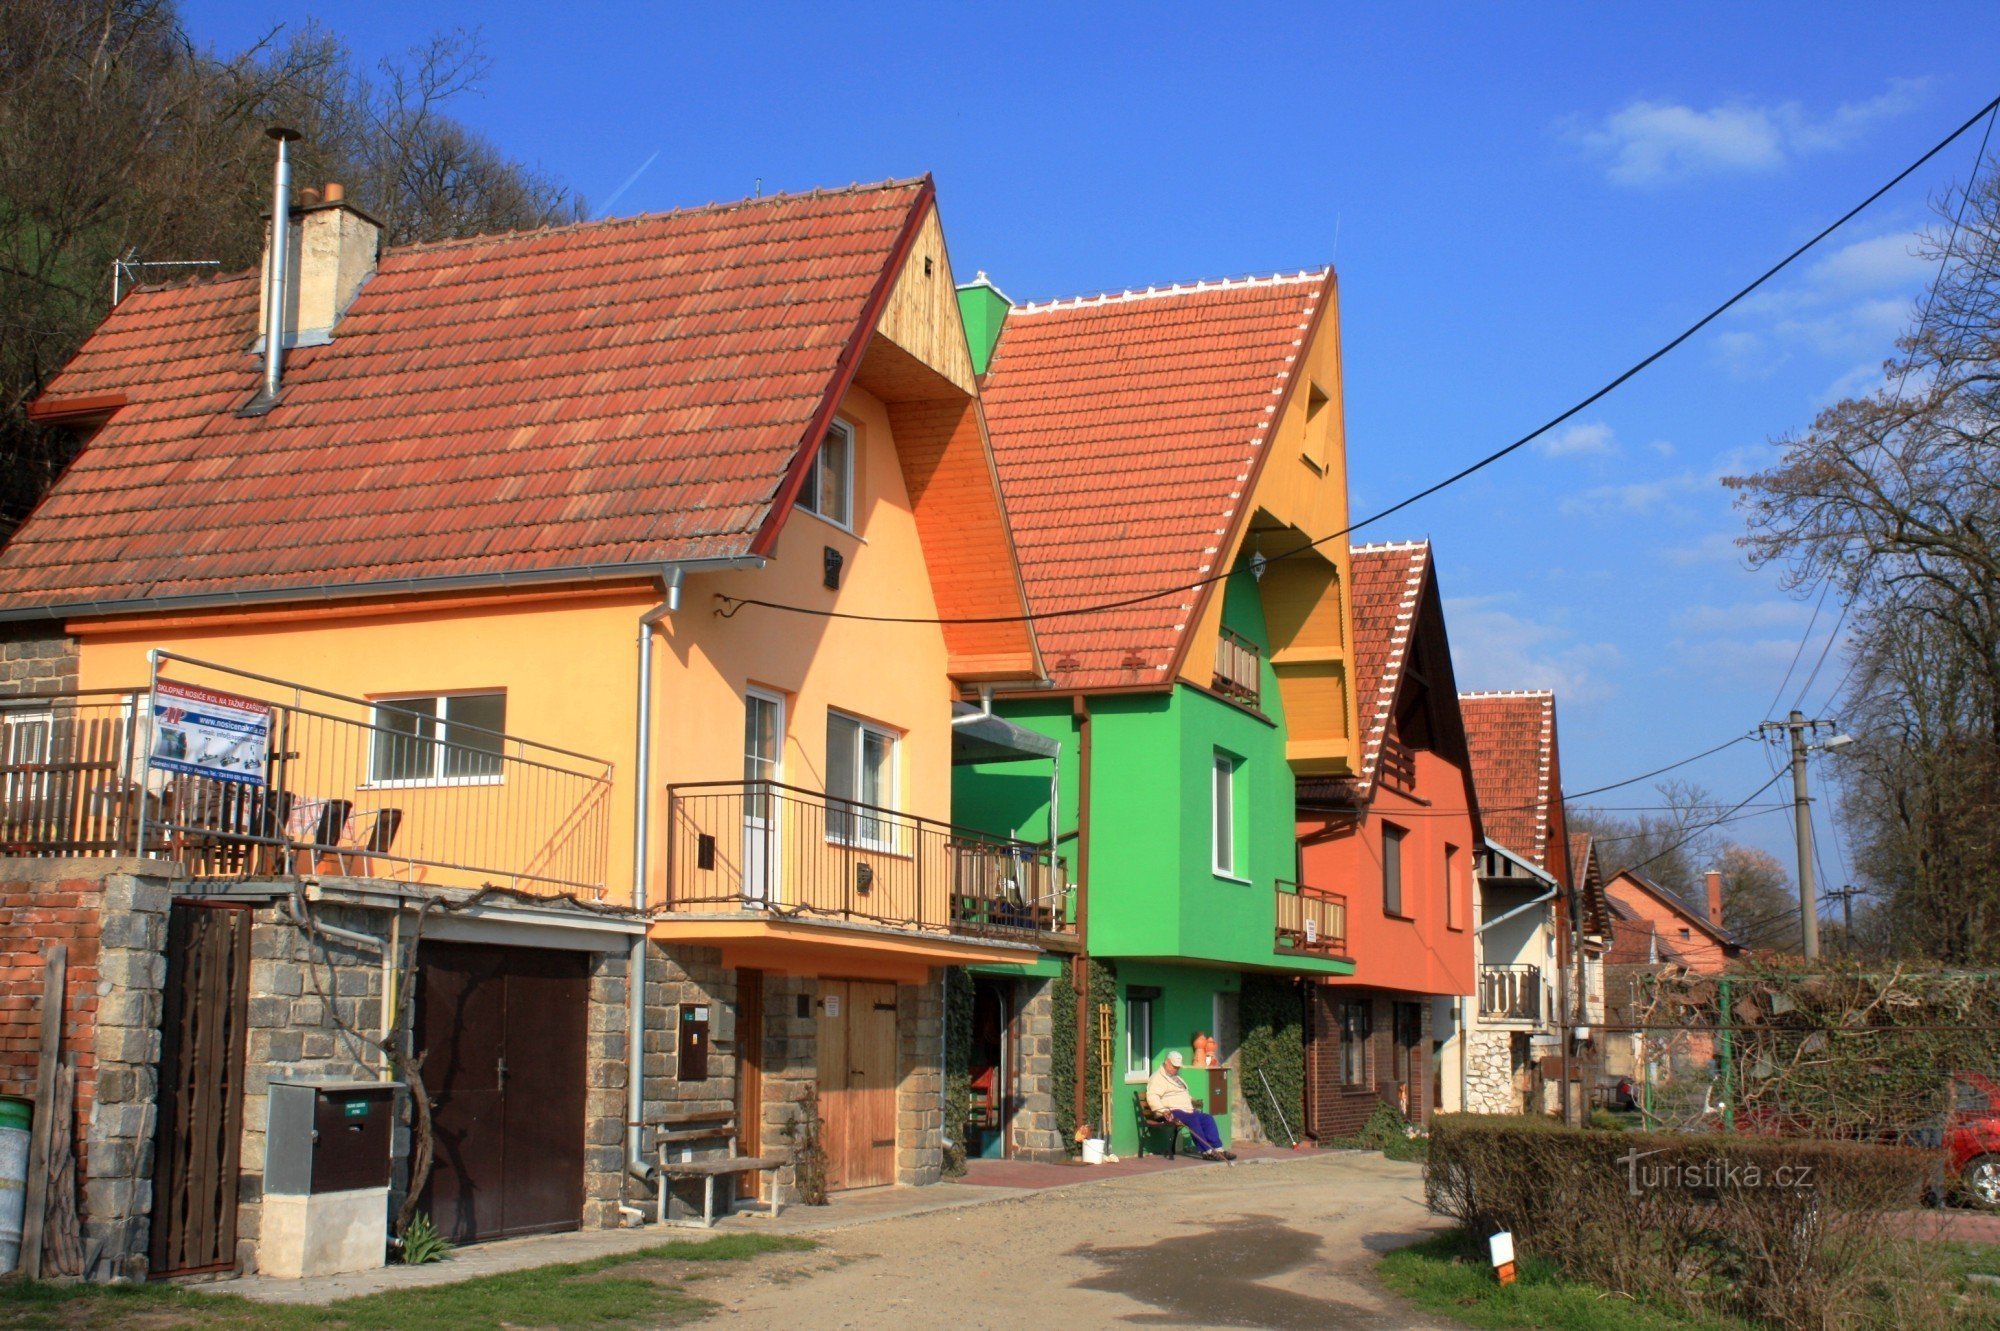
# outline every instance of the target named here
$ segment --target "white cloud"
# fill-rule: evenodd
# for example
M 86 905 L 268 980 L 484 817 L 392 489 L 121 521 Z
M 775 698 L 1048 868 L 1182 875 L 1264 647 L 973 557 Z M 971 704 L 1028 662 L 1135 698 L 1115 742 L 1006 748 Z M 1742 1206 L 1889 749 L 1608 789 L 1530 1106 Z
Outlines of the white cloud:
M 1711 532 L 1683 545 L 1664 547 L 1660 552 L 1667 561 L 1679 567 L 1685 568 L 1708 564 L 1728 564 L 1741 565 L 1742 553 L 1735 534 L 1728 532 Z
M 1540 437 L 1534 447 L 1545 457 L 1553 458 L 1588 455 L 1603 456 L 1614 454 L 1618 449 L 1613 429 L 1599 422 L 1577 422 Z
M 1607 700 L 1616 692 L 1604 675 L 1623 664 L 1622 654 L 1613 643 L 1580 641 L 1564 625 L 1535 620 L 1508 608 L 1509 597 L 1446 598 L 1446 616 L 1451 628 L 1454 668 L 1461 689 L 1552 689 L 1561 704 L 1587 705 Z
M 1812 606 L 1799 601 L 1784 599 L 1725 606 L 1698 604 L 1686 606 L 1673 616 L 1672 626 L 1683 634 L 1738 634 L 1763 629 L 1802 628 L 1812 616 Z
M 1801 352 L 1852 365 L 1860 358 L 1889 356 L 1895 340 L 1914 319 L 1914 302 L 1934 269 L 1920 256 L 1918 235 L 1906 230 L 1860 238 L 1834 250 L 1805 270 L 1751 296 L 1730 313 L 1728 325 L 1710 340 L 1712 354 L 1735 378 L 1764 378 Z
M 1750 174 L 1777 170 L 1796 157 L 1843 148 L 1880 121 L 1902 115 L 1917 104 L 1925 84 L 1918 80 L 1893 80 L 1884 92 L 1863 102 L 1842 105 L 1825 117 L 1815 117 L 1796 101 L 1770 104 L 1734 101 L 1704 109 L 1670 101 L 1636 100 L 1590 124 L 1570 123 L 1570 135 L 1605 164 L 1608 178 L 1619 185 L 1649 187 L 1717 174 Z
M 1677 475 L 1640 481 L 1591 487 L 1566 497 L 1559 505 L 1560 515 L 1573 518 L 1624 515 L 1655 517 L 1679 510 L 1674 501 L 1703 485 L 1702 479 L 1692 472 L 1684 472 Z

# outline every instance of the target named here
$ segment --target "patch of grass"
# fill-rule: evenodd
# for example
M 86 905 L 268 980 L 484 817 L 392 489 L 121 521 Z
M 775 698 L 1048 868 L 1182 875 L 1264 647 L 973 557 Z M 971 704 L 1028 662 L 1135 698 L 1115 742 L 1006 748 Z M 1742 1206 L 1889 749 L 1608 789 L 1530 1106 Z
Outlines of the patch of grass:
M 1360 1131 L 1353 1136 L 1327 1139 L 1320 1144 L 1326 1149 L 1378 1150 L 1388 1159 L 1409 1162 L 1424 1162 L 1428 1154 L 1428 1137 L 1410 1135 L 1410 1123 L 1396 1109 L 1386 1104 L 1378 1104 Z
M 1545 1328 L 1551 1331 L 1727 1331 L 1749 1331 L 1749 1324 L 1733 1319 L 1697 1318 L 1672 1309 L 1646 1305 L 1597 1287 L 1562 1279 L 1548 1262 L 1531 1258 L 1517 1264 L 1517 1282 L 1504 1288 L 1497 1283 L 1483 1246 L 1472 1243 L 1462 1231 L 1454 1230 L 1385 1255 L 1377 1268 L 1385 1286 L 1422 1308 L 1479 1328 Z
M 321 1327 L 360 1331 L 516 1331 L 521 1328 L 657 1325 L 694 1320 L 712 1306 L 672 1280 L 618 1270 L 642 1262 L 722 1262 L 747 1260 L 767 1253 L 811 1250 L 816 1244 L 801 1238 L 743 1233 L 677 1241 L 591 1259 L 481 1277 L 446 1285 L 390 1291 L 340 1300 L 324 1308 L 260 1304 L 236 1295 L 183 1286 L 95 1286 L 0 1282 L 0 1331 L 90 1331 L 135 1328 L 181 1331 L 185 1328 L 225 1328 L 229 1331 L 301 1331 Z

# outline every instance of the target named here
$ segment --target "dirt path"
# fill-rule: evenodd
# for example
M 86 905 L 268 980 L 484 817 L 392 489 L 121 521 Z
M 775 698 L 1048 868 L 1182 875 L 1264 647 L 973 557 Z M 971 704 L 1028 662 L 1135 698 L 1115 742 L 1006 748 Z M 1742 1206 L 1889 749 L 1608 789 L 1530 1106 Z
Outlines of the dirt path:
M 826 1234 L 815 1253 L 761 1260 L 748 1270 L 697 1282 L 691 1291 L 722 1305 L 705 1327 L 756 1327 L 764 1331 L 803 1331 L 807 1328 L 1103 1326 L 1124 1322 L 1197 1327 L 1346 1328 L 1437 1326 L 1381 1293 L 1369 1273 L 1378 1254 L 1439 1226 L 1421 1206 L 1421 1168 L 1358 1153 L 1337 1153 L 1306 1161 L 1191 1169 L 1093 1183 L 994 1204 L 876 1223 Z

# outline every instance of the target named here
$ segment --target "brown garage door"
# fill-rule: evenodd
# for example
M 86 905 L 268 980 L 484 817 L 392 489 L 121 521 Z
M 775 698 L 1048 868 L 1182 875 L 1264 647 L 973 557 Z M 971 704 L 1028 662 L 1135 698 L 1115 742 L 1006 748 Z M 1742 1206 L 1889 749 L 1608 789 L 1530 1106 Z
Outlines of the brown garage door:
M 586 953 L 470 944 L 425 942 L 420 960 L 416 1039 L 433 1114 L 435 1161 L 422 1205 L 442 1232 L 457 1243 L 578 1228 L 582 1213 L 588 960 Z
M 886 1185 L 894 1182 L 896 1135 L 896 988 L 891 984 L 831 980 L 823 982 L 819 1032 L 819 1080 L 829 1189 L 839 1189 Z

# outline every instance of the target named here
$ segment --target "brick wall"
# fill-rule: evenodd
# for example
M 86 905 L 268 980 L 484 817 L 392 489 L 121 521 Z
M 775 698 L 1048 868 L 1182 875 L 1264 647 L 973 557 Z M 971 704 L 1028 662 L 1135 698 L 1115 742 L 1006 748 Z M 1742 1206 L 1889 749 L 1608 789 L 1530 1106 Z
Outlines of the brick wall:
M 1352 1136 L 1360 1130 L 1379 1103 L 1399 1104 L 1394 1013 L 1397 1001 L 1412 1003 L 1419 1013 L 1418 1040 L 1408 1051 L 1408 1114 L 1418 1122 L 1427 1122 L 1431 1113 L 1433 1068 L 1431 1064 L 1432 1006 L 1428 998 L 1326 985 L 1311 985 L 1308 990 L 1307 1074 L 1310 1085 L 1310 1130 L 1320 1139 Z M 1355 1002 L 1369 1004 L 1373 1027 L 1367 1043 L 1364 1081 L 1350 1085 L 1345 1082 L 1339 1006 Z
M 61 692 L 74 690 L 78 683 L 78 660 L 75 641 L 48 624 L 0 623 L 0 694 Z

